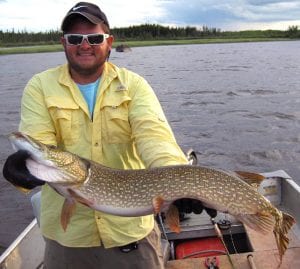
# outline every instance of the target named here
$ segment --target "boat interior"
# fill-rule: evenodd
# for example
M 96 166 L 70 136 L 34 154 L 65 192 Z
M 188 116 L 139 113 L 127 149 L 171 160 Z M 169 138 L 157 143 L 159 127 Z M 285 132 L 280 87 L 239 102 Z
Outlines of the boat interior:
M 291 214 L 295 218 L 296 222 L 288 234 L 290 240 L 288 248 L 280 265 L 280 259 L 277 247 L 273 233 L 267 235 L 263 235 L 245 226 L 230 215 L 218 212 L 217 216 L 213 220 L 205 212 L 199 215 L 193 214 L 186 214 L 180 223 L 181 229 L 181 233 L 175 233 L 169 230 L 162 219 L 158 220 L 162 233 L 162 243 L 166 269 L 203 269 L 207 268 L 232 269 L 272 269 L 279 268 L 283 269 L 292 268 L 300 268 L 300 211 L 298 208 L 300 204 L 300 188 L 290 176 L 280 169 L 279 171 L 264 174 L 266 178 L 261 184 L 259 191 L 273 203 L 279 209 Z M 34 269 L 43 268 L 43 263 L 44 241 L 41 235 L 38 224 L 39 200 L 39 192 L 32 197 L 33 209 L 36 216 L 37 216 L 23 232 L 0 257 L 0 269 Z
M 219 237 L 214 225 L 209 216 L 203 212 L 201 215 L 191 215 L 185 220 L 181 222 L 182 232 L 177 234 L 165 229 L 168 238 L 170 250 L 170 256 L 166 264 L 166 269 L 177 269 L 181 268 L 190 269 L 220 268 L 225 269 L 272 269 L 279 268 L 283 269 L 292 268 L 300 268 L 300 231 L 299 227 L 300 217 L 300 210 L 298 209 L 300 200 L 300 187 L 283 170 L 263 174 L 266 178 L 261 184 L 259 188 L 259 192 L 269 199 L 277 208 L 290 214 L 295 218 L 296 222 L 288 234 L 290 242 L 287 250 L 283 258 L 281 264 L 274 235 L 273 233 L 263 235 L 245 226 L 228 214 L 218 213 L 215 220 L 222 234 L 223 239 Z

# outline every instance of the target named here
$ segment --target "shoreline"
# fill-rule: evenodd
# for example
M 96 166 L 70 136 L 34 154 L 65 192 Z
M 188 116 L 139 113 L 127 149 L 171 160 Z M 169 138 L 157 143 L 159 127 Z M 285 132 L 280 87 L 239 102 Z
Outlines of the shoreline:
M 130 47 L 160 46 L 175 45 L 183 45 L 206 44 L 229 43 L 257 42 L 265 42 L 288 41 L 294 41 L 299 39 L 283 38 L 207 38 L 205 39 L 194 39 L 158 40 L 136 41 L 115 41 L 113 45 L 114 49 L 121 44 L 125 44 Z M 52 45 L 37 45 L 27 46 L 5 47 L 0 47 L 0 56 L 3 55 L 16 54 L 33 53 L 52 52 L 56 52 L 63 51 L 63 48 L 61 44 L 56 44 Z

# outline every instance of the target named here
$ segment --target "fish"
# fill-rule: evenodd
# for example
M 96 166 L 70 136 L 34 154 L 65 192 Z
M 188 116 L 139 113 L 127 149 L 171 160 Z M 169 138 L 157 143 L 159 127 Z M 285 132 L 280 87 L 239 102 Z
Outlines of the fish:
M 93 209 L 114 215 L 131 217 L 140 216 L 165 212 L 167 224 L 172 231 L 180 232 L 179 213 L 173 202 L 182 198 L 190 198 L 200 200 L 206 207 L 230 214 L 247 226 L 259 232 L 266 234 L 273 231 L 281 261 L 289 243 L 288 233 L 295 222 L 293 216 L 279 210 L 267 199 L 257 191 L 257 182 L 261 182 L 264 178 L 262 175 L 250 172 L 236 171 L 236 172 L 196 165 L 176 165 L 144 169 L 132 169 L 126 170 L 110 168 L 67 151 L 62 150 L 54 146 L 43 144 L 27 134 L 19 132 L 12 132 L 9 137 L 10 142 L 15 150 L 26 150 L 30 156 L 26 161 L 26 165 L 31 174 L 44 181 L 65 198 L 61 214 L 61 226 L 66 230 L 76 206 L 76 202 L 83 204 Z

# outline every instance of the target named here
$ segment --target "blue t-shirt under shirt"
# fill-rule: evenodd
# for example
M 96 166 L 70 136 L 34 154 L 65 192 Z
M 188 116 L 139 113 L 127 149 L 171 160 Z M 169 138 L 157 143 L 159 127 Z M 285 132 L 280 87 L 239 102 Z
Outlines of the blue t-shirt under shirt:
M 83 96 L 87 103 L 91 118 L 92 118 L 97 94 L 98 87 L 100 82 L 100 78 L 94 82 L 87 84 L 77 84 Z

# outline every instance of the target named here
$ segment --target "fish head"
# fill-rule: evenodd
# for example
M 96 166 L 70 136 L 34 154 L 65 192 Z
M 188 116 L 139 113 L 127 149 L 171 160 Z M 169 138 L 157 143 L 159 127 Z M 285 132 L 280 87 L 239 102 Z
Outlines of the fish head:
M 10 134 L 9 139 L 15 151 L 24 150 L 28 152 L 30 156 L 26 161 L 26 165 L 31 174 L 32 174 L 38 178 L 47 182 L 58 183 L 82 183 L 88 178 L 89 170 L 89 162 L 86 160 L 76 155 L 66 151 L 61 150 L 55 146 L 51 145 L 47 145 L 42 143 L 28 135 L 20 132 L 14 132 Z

